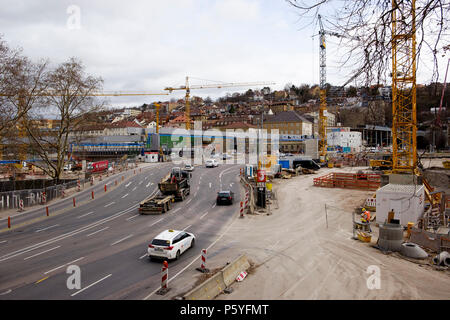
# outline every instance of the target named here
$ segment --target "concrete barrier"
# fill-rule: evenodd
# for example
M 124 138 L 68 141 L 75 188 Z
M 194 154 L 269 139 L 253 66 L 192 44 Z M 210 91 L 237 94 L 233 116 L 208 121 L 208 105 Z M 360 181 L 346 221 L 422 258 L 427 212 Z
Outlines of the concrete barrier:
M 245 255 L 242 255 L 235 260 L 213 276 L 184 295 L 184 299 L 189 300 L 209 300 L 213 299 L 236 280 L 236 278 L 242 271 L 246 271 L 250 266 L 250 265 Z
M 209 300 L 213 299 L 223 291 L 226 287 L 225 283 L 224 283 L 222 271 L 219 272 L 186 294 L 184 297 L 187 300 Z
M 235 280 L 238 275 L 243 271 L 246 271 L 250 266 L 246 256 L 245 255 L 241 255 L 241 256 L 227 266 L 222 270 L 225 285 L 228 286 L 232 284 Z

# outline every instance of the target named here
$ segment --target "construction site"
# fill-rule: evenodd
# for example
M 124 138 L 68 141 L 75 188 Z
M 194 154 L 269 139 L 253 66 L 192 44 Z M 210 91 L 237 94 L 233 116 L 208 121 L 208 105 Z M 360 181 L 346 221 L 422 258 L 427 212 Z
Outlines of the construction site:
M 27 59 L 15 61 L 21 51 L 10 50 L 0 35 L 1 66 L 11 63 L 0 80 L 0 103 L 5 115 L 0 120 L 0 300 L 44 299 L 117 300 L 330 300 L 448 300 L 450 296 L 450 121 L 447 104 L 450 99 L 447 85 L 450 60 L 445 55 L 450 47 L 444 44 L 439 62 L 445 58 L 444 82 L 439 82 L 439 74 L 427 85 L 418 83 L 420 70 L 436 69 L 419 65 L 425 58 L 418 59 L 418 33 L 417 15 L 423 15 L 423 7 L 416 8 L 416 0 L 392 1 L 392 6 L 385 4 L 383 35 L 388 44 L 371 52 L 370 43 L 356 28 L 343 28 L 315 10 L 314 71 L 319 77 L 319 84 L 286 85 L 273 91 L 276 81 L 228 82 L 185 76 L 183 85 L 160 87 L 170 76 L 157 82 L 160 90 L 102 91 L 102 79 L 89 76 L 80 61 L 72 58 L 58 66 L 33 64 L 23 82 L 20 66 L 29 63 Z M 354 63 L 341 86 L 332 86 L 327 76 L 331 68 L 329 38 L 352 41 L 365 45 L 360 57 L 340 57 Z M 290 7 L 308 14 L 329 1 L 319 2 L 305 10 L 301 1 L 286 1 Z M 131 105 L 113 107 L 105 99 L 134 99 Z M 83 281 L 71 277 L 70 269 L 82 273 Z M 231 93 L 223 90 L 242 90 L 248 91 Z M 235 80 L 244 78 L 234 72 Z

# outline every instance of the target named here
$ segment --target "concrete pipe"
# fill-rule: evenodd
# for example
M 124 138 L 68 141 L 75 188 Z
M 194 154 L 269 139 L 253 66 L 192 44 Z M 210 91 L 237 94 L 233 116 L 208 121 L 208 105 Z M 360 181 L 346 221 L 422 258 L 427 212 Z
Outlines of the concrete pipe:
M 407 257 L 417 259 L 424 259 L 428 257 L 428 254 L 421 248 L 416 244 L 412 243 L 403 243 L 402 246 L 401 250 L 401 254 Z
M 433 259 L 433 263 L 437 265 L 443 266 L 444 265 L 449 266 L 450 262 L 450 254 L 446 251 L 444 251 L 434 257 Z

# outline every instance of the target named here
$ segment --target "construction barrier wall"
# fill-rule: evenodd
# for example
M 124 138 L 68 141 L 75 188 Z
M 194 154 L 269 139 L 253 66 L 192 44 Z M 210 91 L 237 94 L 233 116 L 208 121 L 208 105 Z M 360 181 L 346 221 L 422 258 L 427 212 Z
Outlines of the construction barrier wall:
M 420 246 L 427 248 L 436 252 L 440 252 L 442 248 L 446 247 L 450 247 L 450 241 L 448 236 L 440 235 L 442 234 L 437 234 L 420 229 L 416 228 L 412 228 L 411 233 L 410 242 L 417 244 Z
M 380 187 L 381 183 L 381 176 L 377 174 L 338 173 L 334 172 L 321 177 L 315 178 L 314 181 L 314 186 L 332 188 L 360 189 L 363 190 L 376 190 Z
M 184 295 L 184 300 L 212 300 L 218 295 L 225 289 L 234 282 L 236 278 L 242 271 L 246 271 L 250 266 L 250 265 L 245 255 L 241 255 L 235 260 L 213 276 Z

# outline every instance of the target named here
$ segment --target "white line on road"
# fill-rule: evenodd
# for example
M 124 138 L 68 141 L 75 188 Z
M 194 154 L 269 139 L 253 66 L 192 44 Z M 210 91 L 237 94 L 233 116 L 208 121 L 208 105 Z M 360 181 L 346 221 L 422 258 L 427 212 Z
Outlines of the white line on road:
M 2 295 L 5 295 L 10 293 L 13 291 L 10 289 L 4 292 L 0 293 L 0 297 Z
M 123 199 L 129 195 L 128 193 L 126 194 L 125 195 L 121 197 Z
M 135 187 L 131 190 L 134 191 L 138 188 L 136 187 Z
M 125 185 L 126 188 L 130 185 L 132 184 L 131 180 L 129 183 Z
M 90 212 L 89 212 L 78 217 L 78 219 L 89 215 L 95 213 L 92 211 Z
M 186 202 L 186 205 L 190 203 L 192 200 L 192 198 Z
M 176 209 L 171 213 L 173 214 L 179 211 L 180 209 L 181 211 L 181 207 Z
M 165 219 L 163 218 L 159 219 L 159 220 L 155 222 L 150 225 L 149 226 L 149 227 L 153 226 L 163 220 Z
M 39 253 L 25 258 L 23 259 L 26 260 L 37 256 L 48 252 L 56 249 L 62 246 L 58 246 L 53 248 L 52 248 Z
M 115 242 L 110 245 L 113 246 L 119 243 L 132 237 L 134 235 L 132 234 Z
M 153 185 L 152 181 L 151 183 L 150 181 L 146 186 L 147 188 L 151 185 Z
M 209 184 L 209 188 L 211 188 L 211 181 Z
M 137 214 L 133 216 L 126 219 L 126 221 L 128 221 L 135 218 L 141 214 Z
M 148 257 L 148 253 L 145 254 L 138 259 L 140 260 L 144 258 L 144 257 Z
M 95 234 L 105 230 L 110 228 L 108 227 L 106 227 L 104 228 L 89 234 L 86 236 L 88 237 Z
M 6 243 L 8 241 L 6 240 L 2 241 L 0 241 L 0 245 L 2 243 Z
M 140 181 L 139 184 L 140 185 L 144 182 L 142 181 Z
M 200 218 L 200 219 L 204 219 L 202 218 L 205 217 L 208 213 L 209 212 L 205 212 Z
M 212 207 L 213 208 L 215 208 L 216 207 L 216 203 L 214 203 Z
M 50 273 L 67 265 L 69 265 L 81 260 L 85 258 L 83 257 L 77 259 L 73 261 L 72 261 L 60 266 L 50 270 L 44 273 L 45 274 L 46 274 Z
M 59 224 L 51 226 L 41 229 L 35 231 L 36 233 L 47 230 L 51 228 L 53 228 L 59 226 Z
M 96 284 L 106 279 L 112 275 L 113 274 L 108 274 L 110 275 L 106 276 L 103 278 L 82 289 L 78 291 L 71 295 L 72 297 L 80 293 Z
M 116 203 L 114 202 L 112 202 L 104 206 L 105 208 L 110 206 Z
M 186 227 L 182 230 L 184 231 L 192 226 L 193 225 L 190 225 Z

